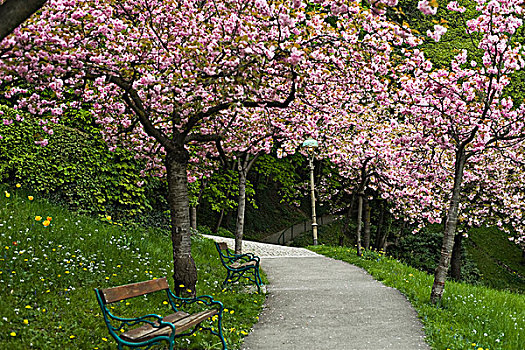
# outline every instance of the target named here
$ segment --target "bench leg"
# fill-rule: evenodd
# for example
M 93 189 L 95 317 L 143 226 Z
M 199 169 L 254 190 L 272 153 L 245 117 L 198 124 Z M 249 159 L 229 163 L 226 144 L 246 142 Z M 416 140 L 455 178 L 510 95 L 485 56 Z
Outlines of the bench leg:
M 218 318 L 218 334 L 217 334 L 220 339 L 222 344 L 223 350 L 227 350 L 227 345 L 224 338 L 222 331 L 222 309 L 221 311 Z

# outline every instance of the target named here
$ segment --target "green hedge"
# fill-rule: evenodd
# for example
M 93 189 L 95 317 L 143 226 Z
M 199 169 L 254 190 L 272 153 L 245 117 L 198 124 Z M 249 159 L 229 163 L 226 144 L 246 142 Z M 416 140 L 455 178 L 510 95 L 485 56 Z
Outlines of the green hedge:
M 44 132 L 36 119 L 30 116 L 24 116 L 24 121 L 16 121 L 9 125 L 0 125 L 0 182 L 13 183 L 20 183 L 64 204 L 72 209 L 91 214 L 111 214 L 117 217 L 132 216 L 151 209 L 159 201 L 157 196 L 146 192 L 159 192 L 160 182 L 140 177 L 139 173 L 144 165 L 134 159 L 131 153 L 121 149 L 110 152 L 95 127 L 91 126 L 84 115 L 75 120 L 76 124 L 85 124 L 84 132 L 77 127 L 62 125 L 53 125 L 53 134 L 49 135 Z M 16 112 L 4 106 L 0 106 L 0 110 L 14 119 Z M 44 147 L 34 143 L 46 137 L 50 142 Z M 136 184 L 144 180 L 144 184 L 141 188 Z

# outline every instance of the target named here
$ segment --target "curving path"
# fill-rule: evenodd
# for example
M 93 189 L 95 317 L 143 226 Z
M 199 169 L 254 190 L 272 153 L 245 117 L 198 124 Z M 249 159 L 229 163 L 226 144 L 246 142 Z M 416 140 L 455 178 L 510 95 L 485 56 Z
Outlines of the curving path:
M 287 349 L 307 350 L 314 349 L 347 350 L 373 350 L 394 349 L 398 350 L 431 349 L 424 341 L 422 326 L 410 304 L 401 293 L 376 281 L 364 270 L 347 263 L 324 257 L 305 249 L 244 241 L 243 252 L 253 252 L 261 257 L 261 264 L 270 282 L 267 299 L 258 324 L 246 338 L 242 350 L 267 350 Z M 234 240 L 222 237 L 206 236 L 218 241 L 226 241 L 231 248 Z

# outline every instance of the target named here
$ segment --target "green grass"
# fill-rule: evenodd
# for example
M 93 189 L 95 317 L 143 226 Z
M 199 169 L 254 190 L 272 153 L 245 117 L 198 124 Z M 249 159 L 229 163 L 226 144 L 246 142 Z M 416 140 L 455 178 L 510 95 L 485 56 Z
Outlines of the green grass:
M 326 246 L 309 246 L 311 250 L 330 257 L 348 262 L 366 269 L 371 275 L 388 286 L 396 288 L 405 295 L 417 311 L 425 329 L 426 341 L 435 349 L 476 349 L 522 350 L 525 343 L 525 295 L 496 290 L 481 286 L 475 286 L 464 283 L 448 282 L 447 281 L 441 307 L 436 307 L 429 302 L 433 276 L 418 270 L 393 259 L 374 252 L 369 252 L 362 258 L 358 257 L 354 249 Z
M 172 258 L 170 237 L 161 231 L 127 226 L 109 221 L 80 216 L 39 199 L 29 200 L 27 196 L 30 192 L 15 188 L 0 187 L 0 316 L 0 344 L 9 349 L 105 349 L 116 348 L 115 343 L 108 333 L 92 288 L 104 288 L 166 276 L 172 286 Z M 192 252 L 198 268 L 197 294 L 209 294 L 223 303 L 228 310 L 225 314 L 223 329 L 229 348 L 238 348 L 243 338 L 257 320 L 265 298 L 263 294 L 248 294 L 240 285 L 224 291 L 220 285 L 226 273 L 219 260 L 213 242 L 196 235 L 193 239 Z M 137 316 L 152 312 L 166 315 L 169 311 L 162 301 L 166 297 L 163 293 L 157 296 L 131 299 L 116 306 L 115 310 L 124 315 Z M 218 338 L 199 331 L 197 336 L 176 341 L 179 348 L 208 349 L 220 349 Z M 47 227 L 42 224 L 49 215 L 51 223 Z M 39 221 L 35 220 L 36 215 L 43 218 Z
M 515 292 L 519 292 L 523 293 L 525 290 L 525 265 L 522 264 L 522 251 L 517 245 L 508 241 L 508 235 L 494 227 L 490 228 L 474 228 L 469 231 L 469 239 L 466 243 L 467 251 L 470 257 L 476 264 L 482 275 L 482 283 L 488 286 L 499 289 L 506 289 Z

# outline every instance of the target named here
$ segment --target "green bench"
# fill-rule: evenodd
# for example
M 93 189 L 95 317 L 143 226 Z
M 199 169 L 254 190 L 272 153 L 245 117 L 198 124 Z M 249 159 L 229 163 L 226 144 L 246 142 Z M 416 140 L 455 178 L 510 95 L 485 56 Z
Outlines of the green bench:
M 215 243 L 222 265 L 227 269 L 227 275 L 223 283 L 223 286 L 240 281 L 238 280 L 244 277 L 256 284 L 258 292 L 260 293 L 262 283 L 259 269 L 260 261 L 259 257 L 251 253 L 241 254 L 235 254 L 231 252 L 225 242 L 217 242 Z
M 222 326 L 223 304 L 207 295 L 200 296 L 193 298 L 186 298 L 175 296 L 170 289 L 166 278 L 152 280 L 104 289 L 95 289 L 96 297 L 102 311 L 103 317 L 110 334 L 118 342 L 118 350 L 126 346 L 133 348 L 144 347 L 148 349 L 155 344 L 166 341 L 170 350 L 175 348 L 175 338 L 191 335 L 201 329 L 206 330 L 219 337 L 222 344 L 222 349 L 228 349 L 222 333 Z M 165 291 L 173 313 L 164 317 L 156 314 L 150 314 L 134 318 L 125 318 L 114 315 L 106 305 L 127 299 L 161 291 Z M 179 305 L 187 306 L 196 303 L 205 306 L 204 310 L 190 314 L 179 309 Z M 199 326 L 202 322 L 211 318 L 213 322 L 217 321 L 216 331 L 212 327 Z

